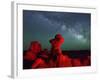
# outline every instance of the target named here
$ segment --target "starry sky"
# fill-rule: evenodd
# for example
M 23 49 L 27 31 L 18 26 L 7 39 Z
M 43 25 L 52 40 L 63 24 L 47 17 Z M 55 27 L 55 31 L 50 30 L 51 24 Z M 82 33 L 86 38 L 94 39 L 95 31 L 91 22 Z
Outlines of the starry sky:
M 64 36 L 65 41 L 62 46 L 62 50 L 90 50 L 90 44 L 91 40 L 90 42 L 91 33 L 90 35 L 91 31 L 90 33 L 91 27 L 91 14 L 89 13 L 78 13 L 72 12 L 74 13 L 68 12 L 61 12 L 45 11 L 41 11 L 27 10 L 23 10 L 23 49 L 26 50 L 27 50 L 29 46 L 31 41 L 39 41 L 41 44 L 43 49 L 48 48 L 46 49 L 50 49 L 51 46 L 49 42 L 50 39 L 54 38 L 54 36 L 58 33 L 62 34 L 63 38 Z

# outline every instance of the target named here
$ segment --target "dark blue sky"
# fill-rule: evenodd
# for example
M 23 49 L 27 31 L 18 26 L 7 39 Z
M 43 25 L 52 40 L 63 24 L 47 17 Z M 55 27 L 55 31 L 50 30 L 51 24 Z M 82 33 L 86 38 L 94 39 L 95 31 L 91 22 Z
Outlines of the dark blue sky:
M 62 34 L 63 38 L 64 36 L 65 41 L 63 45 L 62 44 L 62 49 L 65 50 L 86 50 L 90 49 L 90 33 L 91 21 L 90 23 L 91 19 L 91 15 L 88 13 L 77 13 L 61 12 L 54 12 L 48 11 L 50 12 L 44 11 L 37 11 L 27 10 L 23 10 L 23 44 L 24 50 L 28 48 L 31 41 L 39 41 L 41 44 L 44 50 L 44 48 L 46 48 L 50 49 L 50 45 L 49 40 L 52 38 L 58 33 Z

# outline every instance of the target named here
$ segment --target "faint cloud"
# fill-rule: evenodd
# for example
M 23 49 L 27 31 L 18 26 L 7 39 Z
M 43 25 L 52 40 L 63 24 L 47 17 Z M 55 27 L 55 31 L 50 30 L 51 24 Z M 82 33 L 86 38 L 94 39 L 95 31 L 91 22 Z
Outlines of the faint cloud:
M 61 30 L 64 31 L 67 29 L 66 25 L 63 24 L 61 27 Z

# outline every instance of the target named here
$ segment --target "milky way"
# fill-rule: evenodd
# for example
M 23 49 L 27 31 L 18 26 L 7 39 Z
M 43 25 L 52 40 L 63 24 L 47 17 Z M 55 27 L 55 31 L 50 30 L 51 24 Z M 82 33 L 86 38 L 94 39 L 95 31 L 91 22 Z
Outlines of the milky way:
M 65 50 L 86 50 L 90 49 L 90 34 L 91 36 L 90 32 L 91 22 L 90 23 L 91 19 L 91 15 L 88 13 L 77 13 L 61 12 L 53 12 L 49 11 L 51 12 L 43 11 L 34 11 L 24 10 L 23 13 L 23 44 L 24 50 L 27 49 L 31 41 L 32 41 L 36 40 L 41 42 L 43 48 L 47 48 L 50 49 L 50 45 L 49 40 L 55 36 L 55 34 L 60 33 L 64 37 L 65 41 L 63 45 L 62 44 L 62 49 Z

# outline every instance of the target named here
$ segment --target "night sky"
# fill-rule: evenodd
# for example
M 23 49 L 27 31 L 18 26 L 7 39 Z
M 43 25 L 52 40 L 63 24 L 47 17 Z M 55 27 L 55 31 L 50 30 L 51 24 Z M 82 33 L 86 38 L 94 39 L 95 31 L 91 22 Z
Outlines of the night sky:
M 65 41 L 63 45 L 62 46 L 62 50 L 90 50 L 90 37 L 91 33 L 90 35 L 91 21 L 90 23 L 91 19 L 91 14 L 87 13 L 76 13 L 62 12 L 40 11 L 24 10 L 23 11 L 23 46 L 24 50 L 27 50 L 31 41 L 39 41 L 41 44 L 43 49 L 48 48 L 46 49 L 50 49 L 51 46 L 50 45 L 49 40 L 53 38 L 54 38 L 54 36 L 58 33 L 62 34 L 63 38 L 64 36 Z

